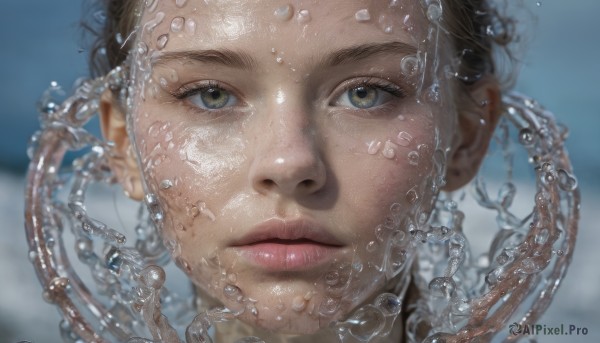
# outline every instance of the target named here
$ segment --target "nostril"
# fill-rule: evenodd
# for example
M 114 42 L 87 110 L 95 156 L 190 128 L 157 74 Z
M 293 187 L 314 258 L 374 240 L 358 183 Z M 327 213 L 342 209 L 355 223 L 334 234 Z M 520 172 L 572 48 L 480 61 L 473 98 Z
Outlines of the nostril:
M 305 180 L 304 180 L 299 184 L 304 187 L 302 188 L 309 189 L 313 188 L 316 184 L 317 183 L 313 180 L 311 179 L 307 179 Z

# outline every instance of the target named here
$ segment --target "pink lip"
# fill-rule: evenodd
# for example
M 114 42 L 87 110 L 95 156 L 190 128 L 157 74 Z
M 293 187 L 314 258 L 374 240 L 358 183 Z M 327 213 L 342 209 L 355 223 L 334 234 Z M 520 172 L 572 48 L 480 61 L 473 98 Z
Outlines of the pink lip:
M 254 227 L 250 233 L 235 241 L 232 245 L 240 254 L 251 262 L 269 271 L 289 271 L 310 269 L 317 266 L 330 259 L 336 251 L 343 246 L 339 241 L 324 228 L 318 224 L 307 220 L 297 220 L 287 221 L 279 219 L 270 219 Z

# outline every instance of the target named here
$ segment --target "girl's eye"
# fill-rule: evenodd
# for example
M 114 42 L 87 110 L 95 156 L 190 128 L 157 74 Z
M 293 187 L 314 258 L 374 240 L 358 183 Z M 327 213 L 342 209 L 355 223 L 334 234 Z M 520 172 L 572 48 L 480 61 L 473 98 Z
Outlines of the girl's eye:
M 405 93 L 403 90 L 396 86 L 385 84 L 386 85 L 372 84 L 362 84 L 360 85 L 353 86 L 344 92 L 336 102 L 336 105 L 350 108 L 361 109 L 370 109 L 384 104 L 389 101 L 394 97 L 401 98 L 405 97 Z
M 208 110 L 214 110 L 221 109 L 225 107 L 234 105 L 237 101 L 236 97 L 228 92 L 228 91 L 219 87 L 209 86 L 211 87 L 204 87 L 196 90 L 195 93 L 188 96 L 188 100 L 199 107 Z

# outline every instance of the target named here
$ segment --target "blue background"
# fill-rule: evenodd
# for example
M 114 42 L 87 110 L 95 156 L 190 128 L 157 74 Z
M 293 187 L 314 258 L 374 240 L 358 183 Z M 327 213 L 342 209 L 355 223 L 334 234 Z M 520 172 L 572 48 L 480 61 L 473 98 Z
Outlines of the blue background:
M 81 35 L 78 24 L 82 11 L 82 2 L 69 0 L 3 0 L 0 10 L 0 91 L 2 123 L 0 127 L 0 222 L 0 283 L 3 283 L 0 296 L 0 342 L 13 342 L 21 338 L 44 343 L 56 341 L 58 336 L 56 311 L 41 300 L 41 288 L 35 279 L 31 265 L 27 262 L 25 242 L 22 226 L 24 173 L 27 161 L 25 153 L 28 138 L 38 127 L 35 103 L 51 81 L 56 81 L 68 90 L 75 79 L 87 74 L 86 53 L 82 52 Z M 600 270 L 597 266 L 600 237 L 598 232 L 600 193 L 600 147 L 600 27 L 600 0 L 544 0 L 538 7 L 533 0 L 525 0 L 539 21 L 533 28 L 522 70 L 516 89 L 537 99 L 556 114 L 559 120 L 570 128 L 570 137 L 567 143 L 583 194 L 583 201 L 580 239 L 572 267 L 566 280 L 546 318 L 548 325 L 570 324 L 585 325 L 590 329 L 588 336 L 569 337 L 570 342 L 587 342 L 600 341 L 600 311 L 596 308 L 600 300 Z M 541 342 L 561 342 L 565 339 L 551 337 L 540 337 Z

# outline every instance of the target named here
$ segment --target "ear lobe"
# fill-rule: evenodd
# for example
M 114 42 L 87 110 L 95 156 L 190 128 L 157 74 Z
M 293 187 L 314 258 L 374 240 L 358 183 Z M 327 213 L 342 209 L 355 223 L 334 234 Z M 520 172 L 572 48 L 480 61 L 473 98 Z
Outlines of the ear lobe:
M 117 179 L 122 186 L 126 195 L 134 200 L 141 201 L 143 198 L 143 190 L 140 173 L 132 146 L 129 139 L 127 132 L 125 113 L 110 91 L 107 90 L 101 97 L 100 108 L 100 122 L 101 130 L 105 140 L 112 142 L 114 146 L 108 157 L 109 166 Z
M 486 153 L 492 136 L 501 114 L 501 94 L 497 81 L 490 76 L 479 81 L 469 92 L 474 103 L 467 109 L 469 113 L 458 113 L 458 132 L 455 143 L 449 158 L 446 179 L 445 191 L 453 191 L 465 185 L 475 176 Z

